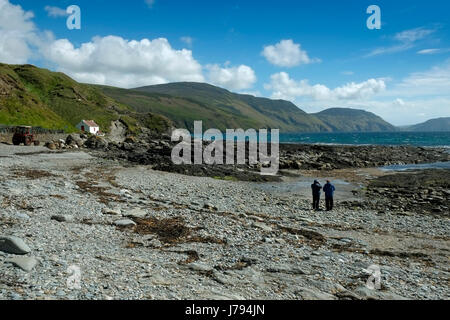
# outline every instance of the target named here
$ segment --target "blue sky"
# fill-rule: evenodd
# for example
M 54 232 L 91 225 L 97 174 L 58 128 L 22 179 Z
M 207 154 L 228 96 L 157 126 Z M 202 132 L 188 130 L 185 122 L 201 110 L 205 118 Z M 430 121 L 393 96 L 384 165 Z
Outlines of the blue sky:
M 71 1 L 0 0 L 0 62 L 13 63 L 30 63 L 67 73 L 78 81 L 128 87 L 179 81 L 200 81 L 215 84 L 233 91 L 289 100 L 307 112 L 316 112 L 329 107 L 351 107 L 369 110 L 398 125 L 421 122 L 431 118 L 450 115 L 450 28 L 449 24 L 450 2 L 444 0 L 412 1 L 347 0 L 337 1 L 215 1 L 135 0 L 131 1 L 81 0 Z M 64 11 L 70 5 L 78 5 L 81 10 L 81 30 L 69 30 L 66 26 L 67 15 Z M 369 5 L 378 5 L 381 10 L 381 30 L 368 30 L 366 21 L 370 15 L 365 12 Z

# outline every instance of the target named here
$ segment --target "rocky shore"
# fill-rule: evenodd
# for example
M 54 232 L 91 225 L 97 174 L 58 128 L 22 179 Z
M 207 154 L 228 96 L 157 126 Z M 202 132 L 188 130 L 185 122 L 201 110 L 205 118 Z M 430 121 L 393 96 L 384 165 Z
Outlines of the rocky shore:
M 386 175 L 370 181 L 367 190 L 367 197 L 372 199 L 372 201 L 367 201 L 368 206 L 378 210 L 381 213 L 387 210 L 397 211 L 405 215 L 415 213 L 432 214 L 449 217 L 450 213 L 449 203 L 450 197 L 450 170 L 423 170 L 419 171 L 411 171 Z
M 0 144 L 0 295 L 0 299 L 402 299 L 449 299 L 448 285 L 449 219 L 443 212 L 427 213 L 420 201 L 431 202 L 445 212 L 449 197 L 446 170 L 431 174 L 436 181 L 423 187 L 423 181 L 430 173 L 417 174 L 417 187 L 406 187 L 411 180 L 410 172 L 403 178 L 382 174 L 378 177 L 371 177 L 354 194 L 355 201 L 344 198 L 336 199 L 336 209 L 331 212 L 310 210 L 310 199 L 302 196 L 262 190 L 257 182 L 212 177 L 181 175 L 177 173 L 157 171 L 129 155 L 138 154 L 138 146 L 149 154 L 149 150 L 159 150 L 158 156 L 165 156 L 170 146 L 156 140 L 145 145 L 131 139 L 120 143 L 105 142 L 101 139 L 71 137 L 52 150 L 42 147 L 16 147 Z M 364 151 L 349 154 L 351 148 L 333 149 L 338 159 L 355 159 L 370 167 L 372 163 L 388 163 L 442 161 L 447 156 L 438 149 L 396 148 L 388 160 L 389 151 L 368 159 Z M 304 155 L 292 151 L 290 145 L 284 152 L 294 159 L 304 158 L 303 163 L 325 161 L 323 146 L 300 146 L 308 151 Z M 381 268 L 381 290 L 371 290 L 366 285 L 373 264 Z M 414 198 L 418 205 L 400 210 L 391 207 L 404 198 Z M 74 270 L 79 270 L 80 288 L 69 286 L 75 275 Z M 335 161 L 340 166 L 352 166 L 343 160 Z M 328 175 L 334 171 L 313 171 Z M 391 197 L 392 187 L 399 198 Z M 370 208 L 369 201 L 380 201 Z
M 64 149 L 85 148 L 97 155 L 106 159 L 118 159 L 137 164 L 150 166 L 156 170 L 184 174 L 194 176 L 203 176 L 246 181 L 281 181 L 282 172 L 277 176 L 273 177 L 260 175 L 260 168 L 265 164 L 259 163 L 252 165 L 248 165 L 248 145 L 246 145 L 246 165 L 174 165 L 171 158 L 172 148 L 177 144 L 172 142 L 169 135 L 154 135 L 148 133 L 142 134 L 139 138 L 129 137 L 113 141 L 102 137 L 78 135 L 69 135 L 67 139 L 49 142 L 45 145 L 51 150 Z M 450 161 L 450 154 L 444 148 L 429 148 L 409 146 L 361 146 L 294 144 L 279 144 L 279 166 L 280 170 L 326 170 L 381 167 L 391 165 L 430 163 Z M 208 144 L 204 141 L 204 147 Z
M 445 148 L 430 148 L 410 146 L 392 146 L 370 145 L 353 146 L 349 145 L 316 145 L 282 144 L 280 147 L 280 169 L 325 170 L 352 168 L 371 168 L 393 165 L 429 163 L 450 161 L 450 155 Z

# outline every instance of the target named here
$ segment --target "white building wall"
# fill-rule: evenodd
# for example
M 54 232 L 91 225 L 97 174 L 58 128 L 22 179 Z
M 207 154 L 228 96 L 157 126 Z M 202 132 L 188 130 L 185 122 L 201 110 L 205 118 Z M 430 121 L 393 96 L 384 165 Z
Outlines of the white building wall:
M 97 134 L 99 130 L 99 128 L 97 127 L 89 127 L 89 132 L 92 134 Z
M 85 122 L 81 122 L 75 127 L 79 130 L 82 131 L 82 127 L 84 126 L 84 132 L 90 133 L 93 134 L 97 134 L 99 131 L 99 127 L 91 127 L 84 123 Z

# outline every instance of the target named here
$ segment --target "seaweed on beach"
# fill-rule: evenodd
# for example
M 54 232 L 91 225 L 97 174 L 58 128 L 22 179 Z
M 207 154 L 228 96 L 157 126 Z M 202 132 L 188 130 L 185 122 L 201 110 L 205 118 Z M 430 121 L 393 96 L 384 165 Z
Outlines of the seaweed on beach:
M 42 170 L 26 169 L 18 169 L 13 172 L 13 175 L 17 178 L 21 177 L 24 178 L 31 180 L 39 180 L 39 179 L 56 177 L 58 176 L 50 172 Z
M 159 219 L 152 217 L 144 219 L 135 219 L 136 224 L 135 232 L 141 234 L 156 234 L 162 242 L 169 244 L 186 243 L 191 242 L 200 243 L 204 243 L 225 244 L 225 241 L 214 237 L 209 236 L 205 237 L 194 234 L 195 229 L 186 226 L 182 218 L 177 217 L 173 218 Z

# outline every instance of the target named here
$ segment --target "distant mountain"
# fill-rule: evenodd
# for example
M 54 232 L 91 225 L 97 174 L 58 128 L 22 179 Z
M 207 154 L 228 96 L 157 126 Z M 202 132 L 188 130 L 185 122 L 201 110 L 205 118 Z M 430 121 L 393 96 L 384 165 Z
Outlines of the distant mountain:
M 258 129 L 263 128 L 274 128 L 279 129 L 283 132 L 309 132 L 332 131 L 323 122 L 314 116 L 306 113 L 290 102 L 281 100 L 274 100 L 233 93 L 224 89 L 204 83 L 197 83 L 183 82 L 143 87 L 130 90 L 107 87 L 101 87 L 104 93 L 114 99 L 130 106 L 139 112 L 150 112 L 163 115 L 172 120 L 177 127 L 184 127 L 192 130 L 194 120 L 203 120 L 204 129 L 215 128 L 222 130 L 229 128 L 241 128 L 245 129 L 252 128 Z
M 405 129 L 408 131 L 425 132 L 443 132 L 445 131 L 450 132 L 450 117 L 444 117 L 442 118 L 432 119 L 422 123 L 406 127 Z
M 69 132 L 76 131 L 75 125 L 82 119 L 93 119 L 100 125 L 103 132 L 107 132 L 112 121 L 120 119 L 132 129 L 136 129 L 139 124 L 154 126 L 166 126 L 167 120 L 160 116 L 138 114 L 130 107 L 107 96 L 95 86 L 79 83 L 62 73 L 53 72 L 30 65 L 14 65 L 0 64 L 0 124 L 9 125 L 25 125 L 38 126 L 49 129 L 63 129 Z
M 313 114 L 335 132 L 375 132 L 396 131 L 397 129 L 392 125 L 373 113 L 362 110 L 346 108 L 330 108 L 315 114 Z
M 280 129 L 281 132 L 323 132 L 354 131 L 395 131 L 394 127 L 374 114 L 361 110 L 335 108 L 309 115 L 290 102 L 282 100 L 274 100 L 235 93 L 209 84 L 184 82 L 150 86 L 133 89 L 123 89 L 107 86 L 92 85 L 79 83 L 62 73 L 53 72 L 30 65 L 12 65 L 0 64 L 0 124 L 13 125 L 30 125 L 53 129 L 64 129 L 68 132 L 76 131 L 75 126 L 81 119 L 92 119 L 99 123 L 102 131 L 107 132 L 112 121 L 121 119 L 131 131 L 137 131 L 142 126 L 161 131 L 171 125 L 192 130 L 194 121 L 203 120 L 203 129 L 216 128 L 223 131 L 227 128 Z

